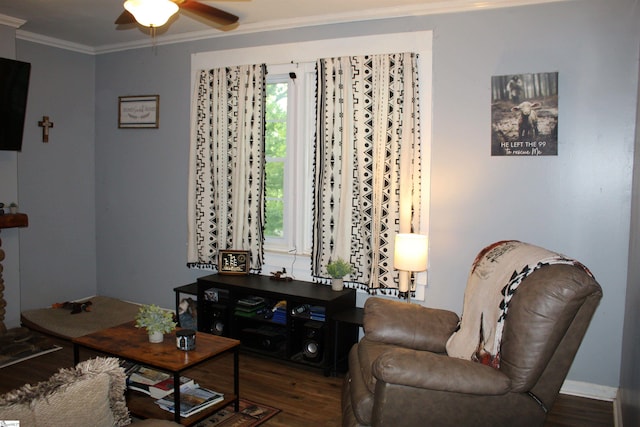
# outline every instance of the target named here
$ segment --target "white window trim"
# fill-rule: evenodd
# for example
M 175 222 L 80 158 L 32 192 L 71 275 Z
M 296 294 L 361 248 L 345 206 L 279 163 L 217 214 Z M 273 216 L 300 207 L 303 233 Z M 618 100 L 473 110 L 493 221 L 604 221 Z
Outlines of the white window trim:
M 294 111 L 295 106 L 291 96 L 288 96 L 292 93 L 292 81 L 285 70 L 276 72 L 273 70 L 267 73 L 267 84 L 288 83 L 287 108 L 287 133 L 286 137 L 287 153 L 284 159 L 283 194 L 284 192 L 283 203 L 284 207 L 283 214 L 283 237 L 275 237 L 265 236 L 265 242 L 264 247 L 265 251 L 281 250 L 285 250 L 293 244 L 292 239 L 295 233 L 288 229 L 292 224 L 293 216 L 288 201 L 287 197 L 291 191 L 289 177 L 295 172 L 291 169 L 295 154 L 292 150 L 292 145 L 293 139 L 291 134 L 292 118 L 289 112 Z
M 265 243 L 265 252 L 291 253 L 296 252 L 307 256 L 311 254 L 311 216 L 302 214 L 306 212 L 311 212 L 312 188 L 312 146 L 315 128 L 315 63 L 308 62 L 301 64 L 293 64 L 267 65 L 267 82 L 289 82 L 288 112 L 296 111 L 294 115 L 288 114 L 287 133 L 287 156 L 285 164 L 286 178 L 284 184 L 285 195 L 284 202 L 284 223 L 291 226 L 293 230 L 285 230 L 283 238 L 266 238 Z M 295 73 L 295 79 L 289 79 L 289 73 Z
M 195 94 L 196 78 L 198 70 L 245 64 L 300 64 L 308 62 L 314 62 L 319 58 L 355 55 L 413 52 L 418 53 L 418 59 L 420 90 L 420 118 L 422 150 L 422 200 L 420 226 L 423 234 L 428 234 L 429 228 L 430 180 L 432 98 L 432 31 L 417 31 L 402 33 L 383 34 L 270 45 L 195 53 L 191 57 L 192 94 Z M 312 280 L 309 257 L 301 253 L 305 251 L 295 248 L 295 255 L 293 249 L 288 253 L 265 252 L 265 263 L 263 267 L 263 275 L 285 267 L 288 273 L 300 280 Z M 422 272 L 417 276 L 416 300 L 424 300 L 427 272 Z M 310 149 L 314 140 L 311 133 L 309 145 Z M 311 206 L 307 211 L 311 216 Z

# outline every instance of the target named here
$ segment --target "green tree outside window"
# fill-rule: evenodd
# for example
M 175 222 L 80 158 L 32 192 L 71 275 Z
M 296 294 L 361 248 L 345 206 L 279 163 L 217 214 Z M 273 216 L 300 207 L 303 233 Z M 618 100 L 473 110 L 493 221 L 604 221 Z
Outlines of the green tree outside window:
M 285 165 L 287 153 L 287 107 L 288 83 L 267 83 L 265 152 L 266 164 L 266 200 L 265 223 L 265 236 L 281 238 L 284 234 L 284 191 Z

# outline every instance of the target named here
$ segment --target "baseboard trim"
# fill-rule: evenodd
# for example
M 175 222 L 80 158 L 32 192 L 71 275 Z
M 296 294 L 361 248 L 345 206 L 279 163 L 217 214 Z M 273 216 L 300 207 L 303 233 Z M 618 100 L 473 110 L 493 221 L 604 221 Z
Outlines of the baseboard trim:
M 623 427 L 623 420 L 621 403 L 622 401 L 622 395 L 623 391 L 620 387 L 618 389 L 617 395 L 613 403 L 614 423 L 614 427 Z
M 560 393 L 575 396 L 614 402 L 618 392 L 618 388 L 583 382 L 566 380 L 561 388 Z

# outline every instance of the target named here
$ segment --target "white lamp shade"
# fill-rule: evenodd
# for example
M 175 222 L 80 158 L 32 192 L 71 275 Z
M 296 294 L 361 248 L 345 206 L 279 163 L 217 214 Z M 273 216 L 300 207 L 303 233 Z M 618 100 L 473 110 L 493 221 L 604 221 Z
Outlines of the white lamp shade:
M 407 233 L 396 234 L 395 240 L 394 259 L 394 267 L 398 270 L 418 272 L 427 270 L 428 252 L 428 247 L 427 236 L 418 234 Z
M 128 0 L 124 2 L 124 8 L 132 14 L 138 23 L 147 27 L 159 27 L 165 24 L 171 16 L 178 12 L 179 8 L 176 4 L 169 0 Z

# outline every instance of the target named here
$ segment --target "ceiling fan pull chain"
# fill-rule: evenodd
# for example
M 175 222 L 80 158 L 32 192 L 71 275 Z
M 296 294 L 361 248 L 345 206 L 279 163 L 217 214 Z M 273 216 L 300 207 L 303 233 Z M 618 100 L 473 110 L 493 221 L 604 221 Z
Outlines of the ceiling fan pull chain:
M 156 35 L 157 35 L 155 26 L 151 26 L 150 29 L 150 33 L 152 40 L 152 50 L 155 52 L 153 53 L 157 53 L 157 40 Z

